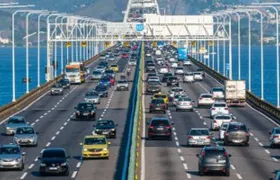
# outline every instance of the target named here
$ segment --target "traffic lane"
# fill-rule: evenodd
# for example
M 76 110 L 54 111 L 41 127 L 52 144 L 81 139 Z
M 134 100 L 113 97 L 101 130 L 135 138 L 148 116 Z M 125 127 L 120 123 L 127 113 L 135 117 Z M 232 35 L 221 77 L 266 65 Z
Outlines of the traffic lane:
M 238 171 L 245 179 L 253 177 L 260 178 L 260 179 L 269 178 L 271 175 L 272 170 L 273 170 L 279 166 L 279 164 L 271 159 L 265 152 L 258 144 L 257 142 L 251 139 L 250 142 L 250 146 L 248 147 L 232 146 L 226 147 L 228 150 L 232 155 L 231 162 L 236 166 Z M 196 83 L 193 84 L 184 84 L 182 85 L 187 92 L 187 94 L 193 98 L 198 96 L 199 94 L 197 90 L 202 88 Z M 197 108 L 198 111 L 209 128 L 210 128 L 210 124 L 211 120 L 209 117 L 209 108 Z M 217 138 L 218 137 L 218 133 L 216 131 L 213 135 Z M 257 169 L 262 168 L 261 171 Z M 248 173 L 247 171 L 251 172 L 252 173 Z
M 145 179 L 155 179 L 168 180 L 172 179 L 181 180 L 186 179 L 187 177 L 179 158 L 174 138 L 173 136 L 172 141 L 164 140 L 147 140 L 145 137 L 145 155 L 142 157 L 145 158 Z M 151 95 L 144 94 L 144 97 L 146 122 L 151 120 L 153 117 L 157 117 L 161 116 L 168 117 L 168 112 L 165 114 L 159 114 L 149 113 L 149 104 L 151 100 Z M 147 129 L 148 126 L 145 124 L 142 125 Z M 147 131 L 146 136 L 147 138 Z

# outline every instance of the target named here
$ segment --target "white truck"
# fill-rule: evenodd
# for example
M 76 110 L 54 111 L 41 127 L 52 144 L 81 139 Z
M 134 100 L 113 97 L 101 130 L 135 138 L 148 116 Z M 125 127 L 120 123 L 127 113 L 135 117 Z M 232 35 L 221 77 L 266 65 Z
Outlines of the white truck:
M 225 88 L 225 99 L 229 107 L 230 106 L 245 106 L 246 102 L 246 81 L 244 80 L 226 80 L 224 84 Z

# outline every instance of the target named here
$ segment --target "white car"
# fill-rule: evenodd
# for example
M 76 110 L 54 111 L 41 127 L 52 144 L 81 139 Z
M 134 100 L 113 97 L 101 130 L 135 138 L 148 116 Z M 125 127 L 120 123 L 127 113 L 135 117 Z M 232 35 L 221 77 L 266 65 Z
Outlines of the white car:
M 183 60 L 183 66 L 191 66 L 191 62 L 189 60 L 185 60 L 184 62 Z
M 171 64 L 172 69 L 173 68 L 177 68 L 178 67 L 178 63 L 174 62 L 172 63 Z
M 220 87 L 216 87 L 212 88 L 213 89 L 209 92 L 212 94 L 215 99 L 224 99 L 224 88 Z
M 177 67 L 175 70 L 175 76 L 176 74 L 180 75 L 184 74 L 184 68 L 182 67 Z
M 211 121 L 211 130 L 215 130 L 220 129 L 220 128 L 224 122 L 228 122 L 228 123 L 232 121 L 234 119 L 232 115 L 226 114 L 219 114 L 215 115 Z
M 165 62 L 162 60 L 157 60 L 157 64 L 160 65 L 161 65 Z
M 178 102 L 179 98 L 186 97 L 187 97 L 187 95 L 178 93 L 176 93 L 175 92 L 174 97 L 172 101 L 173 106 L 175 106 L 175 108 Z
M 193 73 L 192 72 L 188 72 L 184 74 L 183 79 L 184 82 L 191 83 L 195 82 Z
M 95 71 L 101 71 L 99 72 L 104 73 L 106 69 L 104 66 L 97 66 L 95 69 Z
M 173 100 L 173 99 L 176 93 L 177 94 L 181 94 L 181 95 L 185 94 L 185 92 L 183 88 L 181 87 L 174 87 L 170 90 L 169 91 L 168 95 L 169 93 L 169 100 Z
M 165 74 L 169 72 L 168 67 L 160 67 L 159 72 L 161 74 Z
M 150 57 L 151 55 L 152 54 L 148 53 L 147 52 L 146 57 Z
M 169 62 L 171 62 L 171 63 L 176 61 L 175 58 L 171 58 L 170 57 Z
M 208 129 L 209 128 L 191 128 L 187 135 L 187 146 L 198 146 L 196 145 L 202 146 L 200 145 L 206 146 L 211 145 L 211 134 Z
M 180 97 L 177 102 L 176 107 L 176 111 L 182 110 L 186 110 L 193 111 L 193 102 L 191 98 L 187 97 Z
M 199 98 L 197 102 L 198 102 L 198 107 L 205 106 L 209 106 L 213 104 L 215 102 L 213 97 L 212 94 L 206 93 L 202 93 Z
M 115 59 L 115 57 L 110 55 L 108 59 L 110 60 L 108 61 L 114 61 Z
M 211 109 L 210 107 L 210 116 L 213 117 L 217 114 L 229 114 L 229 109 L 226 103 L 227 102 L 214 102 L 212 105 Z
M 203 76 L 202 73 L 198 72 L 194 72 L 194 80 L 197 81 L 202 81 L 203 80 Z
M 270 147 L 273 148 L 278 145 L 279 147 L 280 145 L 280 127 L 276 127 L 271 130 L 273 131 L 269 133 L 270 135 Z
M 223 140 L 224 138 L 224 134 L 228 127 L 229 123 L 230 122 L 223 122 L 219 130 L 219 140 Z

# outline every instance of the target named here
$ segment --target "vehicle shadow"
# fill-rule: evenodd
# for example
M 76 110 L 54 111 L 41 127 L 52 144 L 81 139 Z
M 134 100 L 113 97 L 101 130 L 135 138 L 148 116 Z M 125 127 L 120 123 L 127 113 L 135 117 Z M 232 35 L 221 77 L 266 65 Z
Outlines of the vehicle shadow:
M 221 172 L 209 172 L 203 175 L 205 176 L 216 177 L 225 176 L 225 174 Z M 200 176 L 199 173 L 199 171 L 187 171 L 185 172 L 193 176 Z

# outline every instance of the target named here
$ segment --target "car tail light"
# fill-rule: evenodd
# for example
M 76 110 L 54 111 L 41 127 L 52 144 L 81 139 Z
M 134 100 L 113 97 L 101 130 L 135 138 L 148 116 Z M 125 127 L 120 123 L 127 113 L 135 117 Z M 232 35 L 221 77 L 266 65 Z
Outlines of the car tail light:
M 199 98 L 199 100 L 202 100 L 204 98 Z
M 228 110 L 228 108 L 224 108 L 224 110 Z
M 216 110 L 216 108 L 211 108 L 211 110 Z
M 228 157 L 228 153 L 226 151 L 224 154 L 225 157 Z
M 280 136 L 275 135 L 275 136 L 272 137 L 274 138 L 280 138 Z
M 161 104 L 161 106 L 165 108 L 167 106 L 165 104 Z
M 150 107 L 154 107 L 154 105 L 152 104 L 150 104 Z
M 229 136 L 230 134 L 229 133 L 225 133 L 225 136 Z
M 215 100 L 215 98 L 213 97 L 210 99 Z
M 205 154 L 205 152 L 204 150 L 201 154 L 201 156 L 203 156 L 204 158 Z
M 188 139 L 193 139 L 193 136 L 189 136 Z
M 250 134 L 248 133 L 244 134 L 247 136 L 250 136 Z
M 206 139 L 211 139 L 211 136 L 207 136 Z
M 149 129 L 154 129 L 154 126 L 151 126 L 150 124 Z
M 168 129 L 171 129 L 171 126 L 169 125 L 165 127 Z
M 217 123 L 217 121 L 215 120 L 212 122 Z

